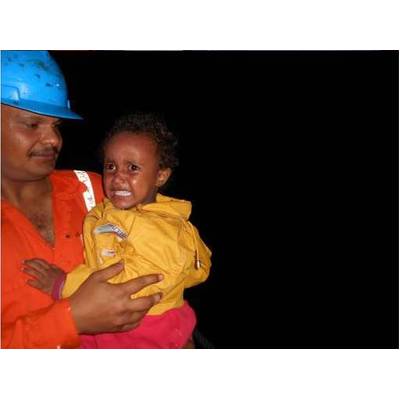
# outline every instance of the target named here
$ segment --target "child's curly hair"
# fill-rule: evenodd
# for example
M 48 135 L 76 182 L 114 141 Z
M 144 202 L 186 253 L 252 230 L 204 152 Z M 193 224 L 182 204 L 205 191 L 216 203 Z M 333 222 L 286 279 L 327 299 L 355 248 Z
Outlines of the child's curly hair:
M 102 150 L 102 157 L 104 154 L 104 150 L 111 138 L 122 132 L 129 132 L 133 134 L 145 134 L 156 143 L 159 156 L 159 165 L 160 169 L 172 168 L 171 170 L 175 169 L 179 163 L 177 155 L 177 146 L 178 142 L 176 137 L 168 128 L 164 119 L 160 114 L 151 112 L 135 112 L 126 114 L 118 118 L 106 135 L 101 148 Z

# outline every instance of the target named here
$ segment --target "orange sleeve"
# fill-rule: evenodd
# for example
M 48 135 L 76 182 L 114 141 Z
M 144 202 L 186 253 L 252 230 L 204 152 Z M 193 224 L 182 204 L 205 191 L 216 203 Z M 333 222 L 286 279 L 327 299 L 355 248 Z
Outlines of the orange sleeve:
M 54 303 L 48 307 L 38 310 L 19 318 L 12 323 L 7 323 L 2 325 L 2 348 L 74 348 L 79 347 L 79 337 L 71 313 L 70 306 L 68 300 L 62 300 Z

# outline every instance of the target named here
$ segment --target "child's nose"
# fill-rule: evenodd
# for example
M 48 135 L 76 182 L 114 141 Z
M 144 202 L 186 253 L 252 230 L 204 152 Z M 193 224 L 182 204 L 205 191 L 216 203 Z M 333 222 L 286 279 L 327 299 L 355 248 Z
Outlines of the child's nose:
M 124 182 L 125 180 L 125 174 L 123 172 L 119 171 L 118 171 L 114 174 L 113 179 L 114 183 L 119 184 Z

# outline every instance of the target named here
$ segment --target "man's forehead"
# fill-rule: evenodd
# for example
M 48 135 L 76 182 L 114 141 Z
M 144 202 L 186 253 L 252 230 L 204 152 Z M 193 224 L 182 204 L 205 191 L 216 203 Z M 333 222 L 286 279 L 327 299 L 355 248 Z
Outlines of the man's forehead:
M 10 106 L 2 105 L 2 113 L 5 109 L 10 115 L 23 119 L 28 119 L 37 121 L 50 122 L 55 122 L 60 121 L 60 118 L 47 116 L 39 114 L 33 113 L 29 111 Z

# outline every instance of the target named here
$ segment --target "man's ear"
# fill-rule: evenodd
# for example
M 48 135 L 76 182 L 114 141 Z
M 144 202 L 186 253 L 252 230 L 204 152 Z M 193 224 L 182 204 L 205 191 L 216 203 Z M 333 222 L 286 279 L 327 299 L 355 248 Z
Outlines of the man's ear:
M 162 187 L 168 180 L 171 175 L 172 171 L 171 168 L 166 168 L 164 169 L 160 169 L 158 172 L 158 174 L 156 184 L 157 187 Z

